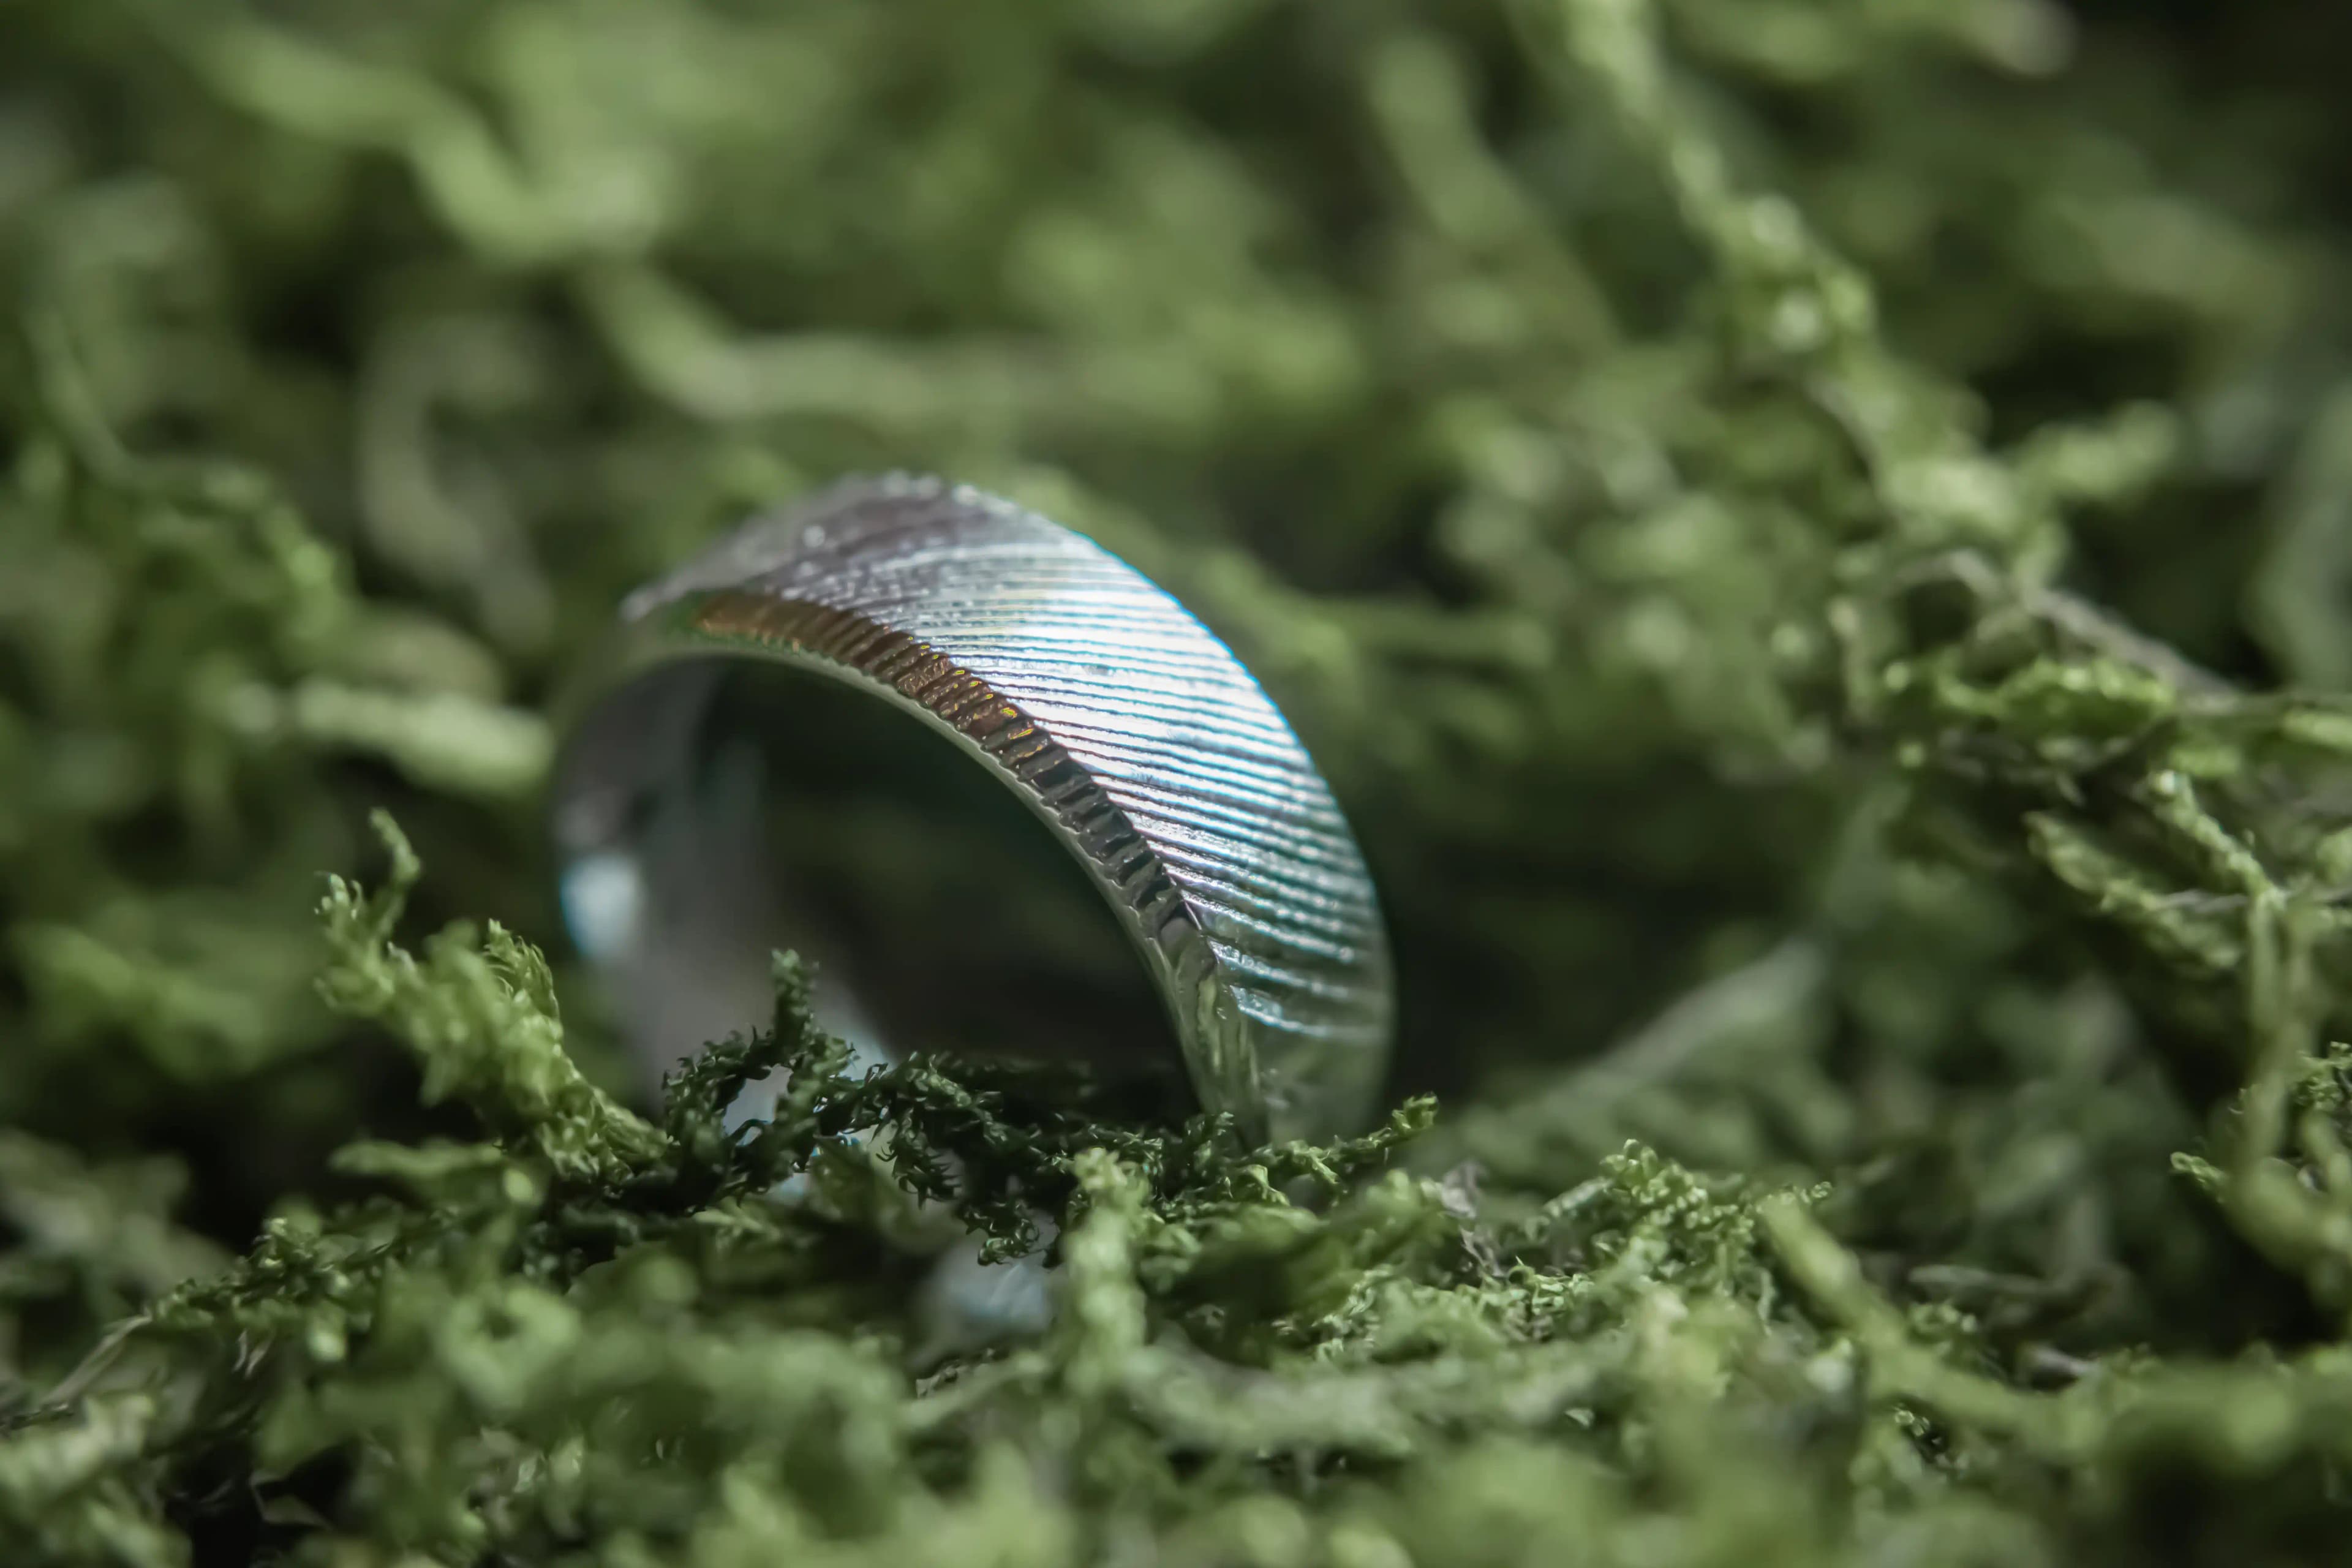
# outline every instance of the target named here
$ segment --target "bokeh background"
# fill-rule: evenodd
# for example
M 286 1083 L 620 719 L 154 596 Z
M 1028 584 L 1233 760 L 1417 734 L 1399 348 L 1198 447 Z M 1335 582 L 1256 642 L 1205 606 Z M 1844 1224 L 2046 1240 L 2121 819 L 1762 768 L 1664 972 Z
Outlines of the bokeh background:
M 551 695 L 623 593 L 749 513 L 848 471 L 919 468 L 1003 490 L 1092 535 L 1168 585 L 1239 649 L 1310 742 L 1375 862 L 1405 971 L 1397 1092 L 1441 1096 L 1430 1169 L 1475 1153 L 1494 1203 L 1566 1191 L 1629 1137 L 1705 1171 L 1835 1174 L 1841 1232 L 1887 1281 L 1990 1315 L 2064 1354 L 2304 1344 L 2330 1320 L 2174 1168 L 2243 1076 L 2248 875 L 2328 891 L 2352 630 L 2352 26 L 2336 5 L 1987 0 L 1045 0 L 825 5 L 736 0 L 0 1 L 0 1385 L 47 1386 L 104 1322 L 247 1238 L 289 1194 L 336 1192 L 325 1159 L 347 1139 L 446 1131 L 404 1055 L 317 1001 L 320 875 L 378 868 L 365 814 L 389 805 L 425 860 L 415 920 L 495 917 L 551 951 L 579 1057 L 604 1082 L 629 1084 L 596 996 L 565 955 L 539 816 Z M 2200 776 L 2209 816 L 2166 816 L 2163 777 Z

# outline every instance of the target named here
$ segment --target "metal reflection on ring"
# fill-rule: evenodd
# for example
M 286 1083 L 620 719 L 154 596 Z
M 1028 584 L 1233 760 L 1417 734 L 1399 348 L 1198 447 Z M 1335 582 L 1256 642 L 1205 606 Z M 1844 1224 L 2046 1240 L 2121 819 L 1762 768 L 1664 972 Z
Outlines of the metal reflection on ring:
M 917 721 L 1029 808 L 1107 901 L 1165 1011 L 1192 1093 L 1256 1137 L 1328 1136 L 1361 1123 L 1377 1096 L 1391 1030 L 1392 976 L 1381 913 L 1362 858 L 1331 794 L 1287 723 L 1231 651 L 1171 596 L 1092 542 L 1011 502 L 927 479 L 849 482 L 730 536 L 678 572 L 633 595 L 577 709 L 557 775 L 556 812 L 567 911 L 583 946 L 615 976 L 646 1050 L 665 1059 L 757 1016 L 771 913 L 791 875 L 746 828 L 762 787 L 756 769 L 732 784 L 711 762 L 719 694 L 748 664 L 812 675 Z M 820 700 L 785 697 L 756 723 L 789 728 L 801 752 L 821 750 L 849 727 Z M 874 1040 L 855 993 L 832 996 L 830 1022 Z

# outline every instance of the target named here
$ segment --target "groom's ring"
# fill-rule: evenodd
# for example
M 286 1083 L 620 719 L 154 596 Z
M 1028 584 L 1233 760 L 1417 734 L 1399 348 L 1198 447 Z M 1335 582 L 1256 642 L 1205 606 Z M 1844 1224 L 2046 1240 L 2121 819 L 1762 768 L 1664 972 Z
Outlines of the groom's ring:
M 845 484 L 732 534 L 683 569 L 632 595 L 572 721 L 556 779 L 556 821 L 569 918 L 584 948 L 614 976 L 644 1049 L 666 1060 L 727 1029 L 747 959 L 764 975 L 764 948 L 732 930 L 793 877 L 740 823 L 718 823 L 697 776 L 729 723 L 713 694 L 747 666 L 782 667 L 836 682 L 929 728 L 1027 805 L 1108 901 L 1164 1008 L 1190 1089 L 1205 1110 L 1232 1113 L 1245 1138 L 1326 1137 L 1355 1128 L 1372 1111 L 1387 1059 L 1393 1006 L 1390 955 L 1371 879 L 1331 793 L 1284 718 L 1230 650 L 1166 593 L 1089 540 L 1007 501 L 931 479 L 898 478 Z M 803 752 L 826 746 L 827 734 L 797 732 L 840 706 L 830 686 L 822 703 L 777 706 L 761 723 Z

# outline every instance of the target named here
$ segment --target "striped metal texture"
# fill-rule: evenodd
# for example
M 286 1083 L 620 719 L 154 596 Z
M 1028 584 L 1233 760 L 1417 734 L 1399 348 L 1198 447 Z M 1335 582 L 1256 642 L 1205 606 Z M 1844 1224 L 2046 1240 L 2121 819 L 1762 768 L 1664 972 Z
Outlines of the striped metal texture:
M 1363 1121 L 1378 1091 L 1391 1029 L 1392 978 L 1381 918 L 1364 861 L 1328 787 L 1287 723 L 1231 651 L 1170 595 L 1092 542 L 1012 502 L 929 479 L 898 477 L 849 482 L 743 529 L 624 605 L 625 649 L 606 679 L 617 682 L 654 663 L 720 652 L 814 668 L 872 691 L 950 734 L 1051 823 L 1112 904 L 1167 1004 L 1193 1086 L 1204 1106 L 1233 1112 L 1253 1137 L 1329 1136 Z

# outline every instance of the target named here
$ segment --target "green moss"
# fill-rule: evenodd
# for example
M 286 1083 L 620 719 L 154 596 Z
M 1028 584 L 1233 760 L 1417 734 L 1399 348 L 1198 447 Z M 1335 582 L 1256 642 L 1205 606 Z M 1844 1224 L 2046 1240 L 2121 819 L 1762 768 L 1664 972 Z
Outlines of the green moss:
M 2344 683 L 2347 29 L 2309 8 L 1575 0 L 1331 10 L 1268 0 L 803 7 L 625 0 L 255 8 L 226 0 L 25 0 L 0 28 L 0 1561 L 49 1563 L 2301 1563 L 2340 1555 L 2352 1436 L 2352 1126 L 2347 1126 L 2352 714 Z M 1087 1082 L 1039 1068 L 924 1060 L 863 1076 L 810 1019 L 805 969 L 781 960 L 775 1019 L 637 1094 L 598 988 L 565 957 L 539 821 L 550 693 L 625 591 L 751 510 L 849 468 L 949 470 L 1067 519 L 1175 589 L 1259 671 L 1328 769 L 1379 870 L 1407 982 L 1392 1120 L 1351 1143 L 1246 1151 L 1222 1123 L 1139 1124 Z M 1053 1319 L 975 1347 L 930 1310 L 936 1264 L 1044 1253 Z M 730 1126 L 738 1092 L 784 1070 L 769 1120 Z

